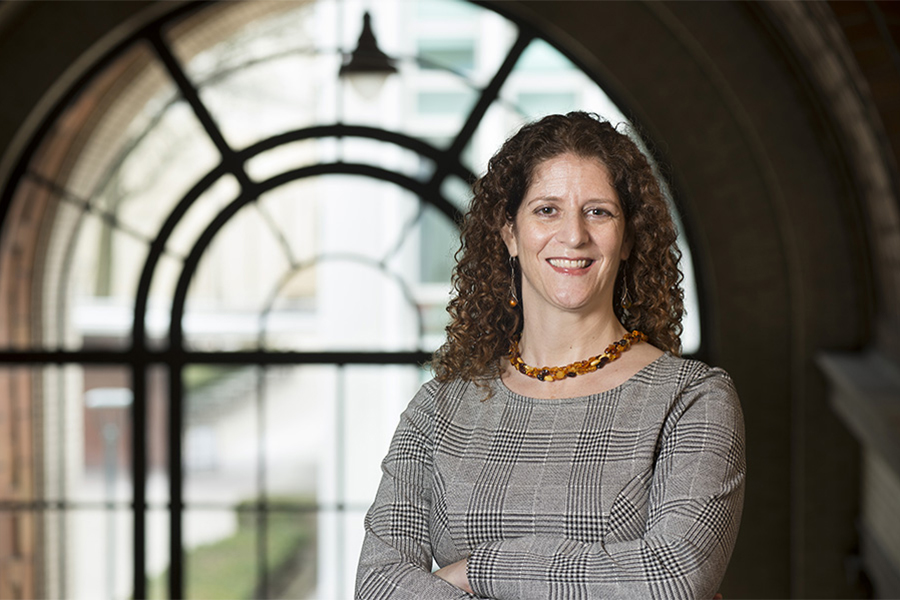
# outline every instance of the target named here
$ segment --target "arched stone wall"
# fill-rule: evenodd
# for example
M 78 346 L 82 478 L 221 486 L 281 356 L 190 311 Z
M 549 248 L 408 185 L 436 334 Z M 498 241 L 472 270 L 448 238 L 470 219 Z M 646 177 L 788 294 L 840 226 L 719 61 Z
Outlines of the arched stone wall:
M 885 328 L 884 299 L 875 292 L 895 285 L 894 266 L 879 257 L 882 243 L 872 228 L 873 213 L 895 214 L 890 189 L 882 200 L 872 200 L 859 153 L 842 122 L 841 99 L 824 93 L 829 74 L 846 72 L 848 64 L 833 66 L 834 71 L 812 72 L 809 60 L 817 51 L 801 33 L 823 29 L 830 14 L 785 7 L 731 3 L 515 1 L 491 5 L 527 20 L 562 42 L 603 84 L 645 130 L 667 172 L 686 219 L 701 286 L 706 360 L 727 368 L 737 382 L 747 419 L 749 476 L 743 527 L 724 589 L 726 597 L 847 597 L 859 592 L 845 575 L 845 557 L 854 551 L 859 483 L 858 446 L 827 405 L 827 383 L 814 361 L 820 351 L 859 349 Z M 0 96 L 0 185 L 7 177 L 39 117 L 96 54 L 95 40 L 113 43 L 166 3 L 126 2 L 30 3 L 0 5 L 0 78 L 10 84 Z M 894 170 L 894 158 L 877 145 L 873 155 Z M 19 237 L 36 243 L 39 236 L 19 231 Z M 838 91 L 851 82 L 832 81 Z M 863 117 L 862 127 L 878 128 Z

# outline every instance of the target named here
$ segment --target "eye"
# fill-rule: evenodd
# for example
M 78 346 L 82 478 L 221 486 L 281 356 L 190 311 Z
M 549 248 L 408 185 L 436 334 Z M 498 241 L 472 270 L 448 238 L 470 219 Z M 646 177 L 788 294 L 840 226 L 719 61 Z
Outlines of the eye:
M 552 206 L 540 206 L 535 212 L 540 215 L 551 215 L 556 212 L 556 208 Z
M 609 209 L 598 207 L 588 209 L 587 214 L 590 216 L 600 217 L 613 216 L 613 214 Z

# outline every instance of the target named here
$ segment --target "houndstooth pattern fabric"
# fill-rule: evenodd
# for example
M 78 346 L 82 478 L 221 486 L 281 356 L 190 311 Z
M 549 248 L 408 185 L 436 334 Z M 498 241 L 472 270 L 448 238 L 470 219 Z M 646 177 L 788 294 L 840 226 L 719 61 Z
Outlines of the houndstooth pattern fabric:
M 557 400 L 533 399 L 512 393 L 498 380 L 488 383 L 493 396 L 484 402 L 484 389 L 468 382 L 426 383 L 403 414 L 383 465 L 383 479 L 365 522 L 365 537 L 357 577 L 357 599 L 435 600 L 481 597 L 499 600 L 690 599 L 712 598 L 723 576 L 734 545 L 742 510 L 745 471 L 743 418 L 734 386 L 725 371 L 666 353 L 618 388 L 587 397 Z M 477 597 L 460 590 L 431 574 L 432 558 L 442 567 L 467 557 L 469 582 Z

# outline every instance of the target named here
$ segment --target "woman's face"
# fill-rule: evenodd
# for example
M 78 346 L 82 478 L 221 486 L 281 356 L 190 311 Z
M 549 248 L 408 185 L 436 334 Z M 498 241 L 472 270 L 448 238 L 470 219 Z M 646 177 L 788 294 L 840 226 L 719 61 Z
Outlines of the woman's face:
M 606 168 L 599 160 L 564 154 L 538 164 L 513 222 L 503 229 L 502 235 L 511 256 L 518 256 L 522 274 L 522 306 L 532 314 L 535 309 L 542 315 L 552 311 L 582 312 L 612 311 L 612 295 L 619 263 L 628 257 L 630 250 L 623 210 Z

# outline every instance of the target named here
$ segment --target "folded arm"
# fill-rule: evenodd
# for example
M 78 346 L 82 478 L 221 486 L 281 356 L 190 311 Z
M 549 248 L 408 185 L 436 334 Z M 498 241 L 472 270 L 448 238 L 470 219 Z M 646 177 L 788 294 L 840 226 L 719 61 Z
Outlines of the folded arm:
M 357 576 L 356 599 L 361 600 L 461 600 L 475 597 L 431 573 L 433 557 L 430 541 L 429 520 L 431 501 L 431 482 L 433 466 L 431 452 L 433 431 L 431 397 L 424 387 L 403 414 L 387 455 L 382 464 L 383 475 L 374 503 L 365 520 L 365 536 Z
M 646 529 L 640 537 L 626 541 L 585 543 L 559 536 L 535 535 L 487 542 L 474 549 L 467 564 L 468 582 L 476 594 L 500 600 L 521 600 L 576 597 L 585 598 L 654 598 L 677 599 L 712 598 L 723 576 L 736 538 L 742 508 L 745 466 L 742 416 L 737 398 L 730 381 L 723 375 L 686 389 L 667 419 L 652 479 Z

